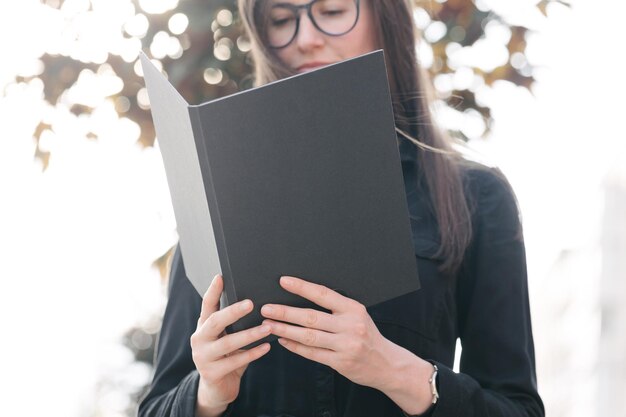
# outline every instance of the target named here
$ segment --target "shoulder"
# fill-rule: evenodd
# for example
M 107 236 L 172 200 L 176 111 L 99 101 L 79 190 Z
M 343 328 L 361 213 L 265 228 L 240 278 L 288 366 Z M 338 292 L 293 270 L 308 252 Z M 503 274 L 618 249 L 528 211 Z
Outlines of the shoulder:
M 182 298 L 186 300 L 185 302 L 193 304 L 197 307 L 201 306 L 202 297 L 196 290 L 187 276 L 184 265 L 180 243 L 178 243 L 175 247 L 171 260 L 169 271 L 168 284 L 168 299 L 177 298 Z
M 463 160 L 460 164 L 460 171 L 466 191 L 468 191 L 474 196 L 486 196 L 493 195 L 508 198 L 514 198 L 514 193 L 508 180 L 499 168 L 495 167 L 490 167 L 474 161 Z
M 521 217 L 517 199 L 509 181 L 499 168 L 485 166 L 476 162 L 464 160 L 461 164 L 461 172 L 465 192 L 472 214 L 475 232 L 479 232 L 485 228 L 491 229 L 496 228 L 510 235 L 516 235 L 521 239 Z

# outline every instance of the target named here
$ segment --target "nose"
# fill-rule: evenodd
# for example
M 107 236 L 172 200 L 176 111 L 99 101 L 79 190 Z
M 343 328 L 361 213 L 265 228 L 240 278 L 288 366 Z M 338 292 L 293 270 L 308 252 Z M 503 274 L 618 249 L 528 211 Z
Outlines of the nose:
M 297 36 L 296 43 L 301 52 L 306 52 L 319 46 L 323 45 L 324 41 L 323 35 L 314 25 L 307 13 L 302 13 L 301 15 L 299 27 Z

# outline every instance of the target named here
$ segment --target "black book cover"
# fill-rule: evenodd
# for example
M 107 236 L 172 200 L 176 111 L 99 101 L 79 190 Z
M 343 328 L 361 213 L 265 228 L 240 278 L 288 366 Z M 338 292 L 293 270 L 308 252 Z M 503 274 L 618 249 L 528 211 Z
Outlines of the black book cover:
M 215 273 L 222 273 L 225 284 L 224 306 L 248 298 L 255 303 L 255 311 L 229 328 L 228 332 L 239 331 L 259 324 L 263 320 L 259 310 L 265 303 L 279 303 L 302 307 L 319 307 L 282 289 L 278 283 L 280 275 L 290 275 L 328 286 L 368 306 L 420 289 L 383 52 L 375 52 L 199 105 L 189 105 L 144 54 L 141 59 L 155 126 L 170 189 L 186 272 L 197 291 L 203 295 Z

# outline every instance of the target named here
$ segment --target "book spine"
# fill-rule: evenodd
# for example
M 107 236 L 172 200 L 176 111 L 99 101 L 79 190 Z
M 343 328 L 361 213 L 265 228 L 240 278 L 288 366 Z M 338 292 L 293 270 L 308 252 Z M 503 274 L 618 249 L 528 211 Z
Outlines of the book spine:
M 210 164 L 209 151 L 207 148 L 207 138 L 203 128 L 199 110 L 197 106 L 189 106 L 189 112 L 201 173 L 208 205 L 218 253 L 224 284 L 224 292 L 222 295 L 223 307 L 227 306 L 238 301 L 232 275 L 227 248 L 223 232 L 219 207 L 214 187 L 212 174 Z

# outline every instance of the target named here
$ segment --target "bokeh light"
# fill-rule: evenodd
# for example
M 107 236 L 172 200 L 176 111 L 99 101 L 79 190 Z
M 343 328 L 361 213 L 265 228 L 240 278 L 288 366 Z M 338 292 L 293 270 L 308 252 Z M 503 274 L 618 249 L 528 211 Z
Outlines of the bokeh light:
M 229 26 L 232 24 L 233 20 L 233 16 L 230 10 L 226 9 L 222 9 L 217 13 L 216 20 L 219 25 L 224 27 Z
M 168 27 L 171 33 L 175 35 L 179 35 L 183 33 L 187 29 L 189 22 L 188 17 L 183 13 L 176 13 L 169 19 L 168 23 Z
M 212 85 L 219 84 L 223 79 L 223 73 L 220 69 L 212 68 L 207 68 L 204 72 L 204 80 L 209 84 L 214 84 Z
M 177 7 L 178 3 L 178 0 L 138 0 L 140 6 L 146 13 L 151 14 L 162 14 Z
M 242 52 L 246 53 L 246 52 L 250 51 L 251 47 L 251 44 L 249 40 L 244 36 L 239 36 L 236 42 L 238 49 Z
M 232 40 L 231 42 L 229 38 L 223 38 L 215 43 L 214 50 L 214 55 L 218 60 L 225 61 L 229 60 L 231 57 Z
M 447 26 L 442 22 L 438 21 L 434 21 L 428 25 L 424 32 L 424 36 L 427 41 L 431 43 L 435 43 L 441 39 L 446 35 L 447 31 Z
M 138 13 L 130 18 L 124 25 L 124 30 L 131 36 L 139 38 L 142 38 L 146 35 L 149 28 L 149 21 L 147 17 L 142 13 Z

